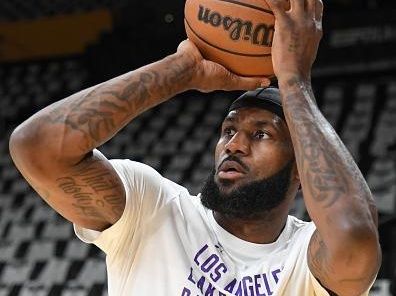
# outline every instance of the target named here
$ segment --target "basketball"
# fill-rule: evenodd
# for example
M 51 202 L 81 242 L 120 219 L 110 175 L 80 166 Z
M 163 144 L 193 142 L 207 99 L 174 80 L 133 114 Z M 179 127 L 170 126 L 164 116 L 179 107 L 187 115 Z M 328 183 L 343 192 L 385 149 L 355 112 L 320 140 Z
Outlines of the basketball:
M 263 0 L 187 0 L 185 6 L 185 27 L 188 38 L 197 46 L 204 58 L 221 64 L 231 71 L 239 75 L 246 76 L 273 76 L 273 71 L 271 53 L 271 49 L 274 32 L 274 24 L 275 18 L 267 3 Z

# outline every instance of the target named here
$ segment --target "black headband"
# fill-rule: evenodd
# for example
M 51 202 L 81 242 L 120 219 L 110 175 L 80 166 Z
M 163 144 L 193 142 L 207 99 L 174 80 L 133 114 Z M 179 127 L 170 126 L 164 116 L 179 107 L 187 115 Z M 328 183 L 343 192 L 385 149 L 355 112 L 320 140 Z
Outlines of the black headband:
M 253 107 L 265 109 L 277 115 L 285 120 L 285 118 L 282 107 L 280 96 L 279 89 L 272 87 L 268 88 L 259 88 L 253 91 L 249 91 L 243 94 L 234 101 L 229 108 L 229 112 L 234 110 L 245 107 Z

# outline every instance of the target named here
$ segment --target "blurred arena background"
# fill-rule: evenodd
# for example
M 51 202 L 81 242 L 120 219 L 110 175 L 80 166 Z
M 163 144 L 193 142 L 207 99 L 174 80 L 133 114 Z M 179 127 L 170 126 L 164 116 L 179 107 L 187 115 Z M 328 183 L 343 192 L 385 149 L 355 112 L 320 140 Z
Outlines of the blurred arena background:
M 10 133 L 18 124 L 38 110 L 79 90 L 161 58 L 175 51 L 179 42 L 185 38 L 183 22 L 184 0 L 153 1 L 109 0 L 35 0 L 2 0 L 0 4 L 0 255 L 0 296 L 37 295 L 106 296 L 106 276 L 104 255 L 94 246 L 84 244 L 75 237 L 71 225 L 46 205 L 27 184 L 14 167 L 9 156 L 8 141 Z M 320 108 L 339 133 L 361 168 L 376 199 L 380 213 L 380 237 L 383 253 L 383 265 L 370 295 L 396 295 L 396 2 L 383 0 L 327 0 L 325 4 L 325 33 L 313 74 L 314 86 Z M 113 139 L 100 148 L 110 158 L 129 158 L 149 164 L 167 177 L 188 187 L 193 193 L 197 193 L 212 164 L 213 147 L 217 139 L 219 125 L 227 107 L 236 94 L 219 92 L 206 95 L 195 92 L 187 92 L 137 118 Z M 301 197 L 297 197 L 293 213 L 299 217 L 308 219 Z

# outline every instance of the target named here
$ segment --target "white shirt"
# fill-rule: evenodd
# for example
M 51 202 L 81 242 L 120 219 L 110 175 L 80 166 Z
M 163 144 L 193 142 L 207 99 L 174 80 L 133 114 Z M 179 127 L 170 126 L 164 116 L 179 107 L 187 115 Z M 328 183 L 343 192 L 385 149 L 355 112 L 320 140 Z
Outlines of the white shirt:
M 307 245 L 316 226 L 311 222 L 303 222 L 292 216 L 288 217 L 286 226 L 277 240 L 270 244 L 257 244 L 244 241 L 231 234 L 218 225 L 212 215 L 212 211 L 203 207 L 198 196 L 191 196 L 185 188 L 161 176 L 157 171 L 146 165 L 128 160 L 110 160 L 124 184 L 126 195 L 126 206 L 121 218 L 113 225 L 102 232 L 82 228 L 74 224 L 76 235 L 85 242 L 95 244 L 106 253 L 109 296 L 137 295 L 174 296 L 223 296 L 227 295 L 246 296 L 315 296 L 329 295 L 310 272 L 307 263 Z

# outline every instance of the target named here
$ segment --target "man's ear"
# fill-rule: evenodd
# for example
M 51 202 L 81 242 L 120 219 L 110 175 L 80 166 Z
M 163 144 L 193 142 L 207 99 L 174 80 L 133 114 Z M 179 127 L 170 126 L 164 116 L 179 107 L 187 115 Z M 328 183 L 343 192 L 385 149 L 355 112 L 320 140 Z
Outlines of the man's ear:
M 296 161 L 294 164 L 293 171 L 293 178 L 297 181 L 299 182 L 299 186 L 298 190 L 301 190 L 302 189 L 301 185 L 300 178 L 297 166 L 297 165 Z
M 300 178 L 298 170 L 296 161 L 294 161 L 293 171 L 293 175 L 295 179 L 295 180 L 300 181 Z

